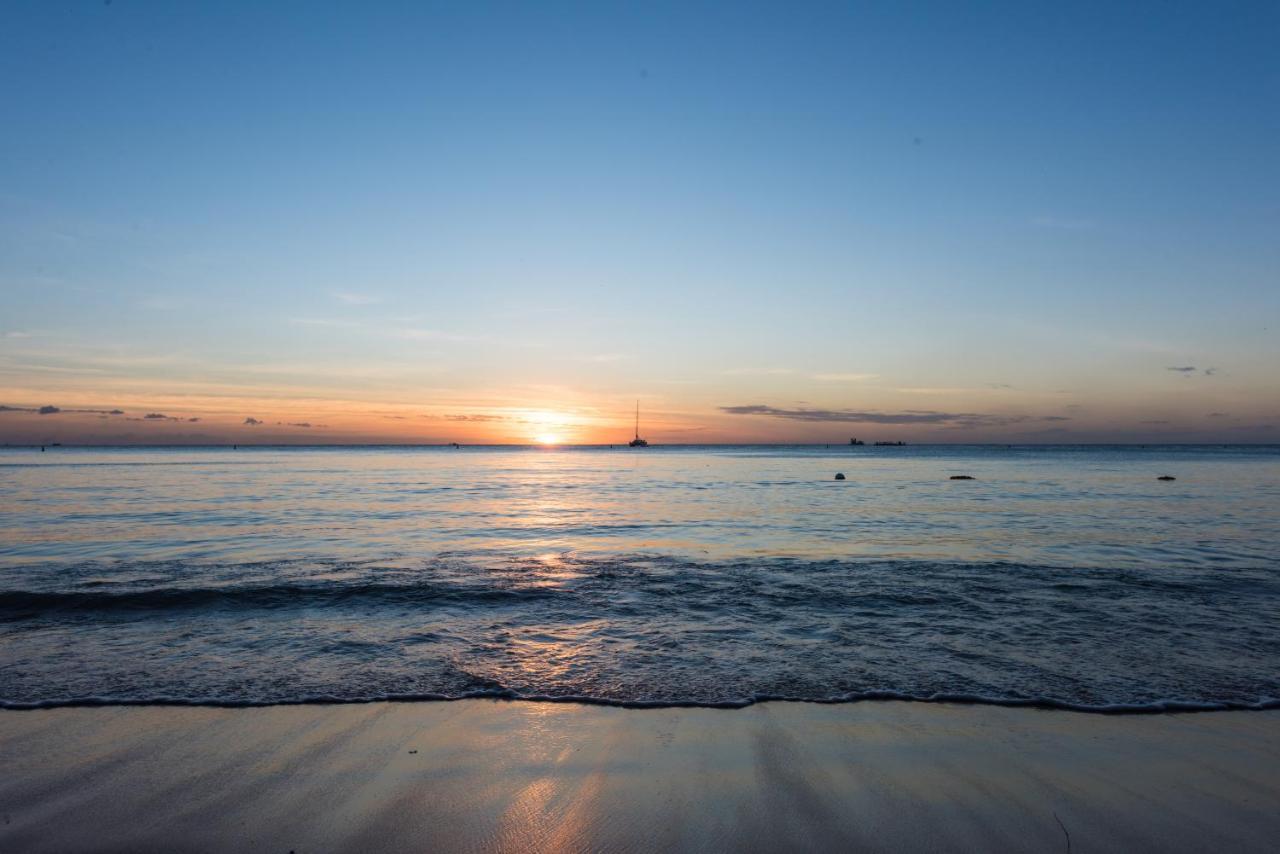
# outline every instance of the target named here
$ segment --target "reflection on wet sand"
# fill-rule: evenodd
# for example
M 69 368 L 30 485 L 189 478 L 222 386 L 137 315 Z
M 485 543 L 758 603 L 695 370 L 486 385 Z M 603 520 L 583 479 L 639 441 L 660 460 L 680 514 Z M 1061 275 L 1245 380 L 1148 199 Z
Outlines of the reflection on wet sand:
M 1064 850 L 1067 832 L 1074 850 L 1267 850 L 1279 833 L 1280 712 L 1107 716 L 1004 708 L 891 702 L 842 705 L 766 704 L 743 710 L 677 709 L 638 710 L 559 704 L 475 700 L 445 703 L 273 707 L 252 709 L 158 708 L 69 709 L 0 713 L 6 773 L 0 777 L 0 849 L 18 851 L 84 850 L 107 838 L 119 850 L 422 850 L 530 852 L 620 850 Z

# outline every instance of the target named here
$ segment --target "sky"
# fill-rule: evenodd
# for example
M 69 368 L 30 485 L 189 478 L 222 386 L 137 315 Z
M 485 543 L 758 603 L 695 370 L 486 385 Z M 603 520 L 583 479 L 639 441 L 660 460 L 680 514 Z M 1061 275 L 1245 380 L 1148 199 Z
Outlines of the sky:
M 644 436 L 660 443 L 745 442 L 1280 442 L 1280 3 L 721 3 L 638 4 L 10 2 L 0 13 L 0 443 L 626 442 L 638 401 Z

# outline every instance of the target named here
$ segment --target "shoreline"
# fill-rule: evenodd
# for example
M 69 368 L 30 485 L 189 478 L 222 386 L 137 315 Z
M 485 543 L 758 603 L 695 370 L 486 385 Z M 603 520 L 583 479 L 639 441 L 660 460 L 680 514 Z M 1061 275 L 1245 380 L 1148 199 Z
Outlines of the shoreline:
M 1263 712 L 1280 710 L 1280 699 L 1267 699 L 1252 703 L 1225 701 L 1162 700 L 1149 703 L 1117 703 L 1097 706 L 1044 698 L 1026 699 L 957 694 L 918 696 L 890 691 L 872 691 L 843 697 L 815 698 L 780 696 L 762 696 L 739 700 L 712 701 L 678 700 L 625 700 L 585 695 L 522 695 L 511 690 L 476 691 L 458 696 L 432 693 L 391 695 L 364 698 L 321 696 L 279 700 L 229 700 L 161 697 L 132 699 L 128 698 L 90 697 L 32 702 L 0 701 L 0 712 L 31 712 L 62 709 L 131 708 L 259 709 L 276 707 L 365 705 L 382 703 L 403 704 L 452 703 L 474 701 L 560 704 L 635 710 L 700 709 L 729 711 L 746 709 L 765 704 L 809 704 L 827 706 L 884 703 L 988 707 L 1067 712 L 1078 714 L 1108 716 L 1147 716 L 1219 713 L 1226 712 Z
M 1266 850 L 1280 832 L 1280 710 L 1123 715 L 942 702 L 762 702 L 743 708 L 670 707 L 638 709 L 583 703 L 468 699 L 445 702 L 380 702 L 232 708 L 152 705 L 0 711 L 0 750 L 8 773 L 0 777 L 0 848 L 11 850 L 394 850 L 685 850 L 872 849 L 1069 850 L 1115 850 Z

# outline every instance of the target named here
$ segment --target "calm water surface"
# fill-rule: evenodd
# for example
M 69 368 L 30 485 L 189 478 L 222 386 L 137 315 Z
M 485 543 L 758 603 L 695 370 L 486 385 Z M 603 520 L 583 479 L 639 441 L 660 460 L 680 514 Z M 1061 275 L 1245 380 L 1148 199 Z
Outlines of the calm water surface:
M 1280 447 L 960 447 L 837 448 L 461 449 L 0 449 L 0 702 L 10 705 L 155 701 L 254 703 L 484 695 L 596 699 L 607 702 L 736 704 L 777 697 L 836 701 L 874 696 L 953 697 L 1091 708 L 1243 707 L 1275 704 L 1280 696 Z

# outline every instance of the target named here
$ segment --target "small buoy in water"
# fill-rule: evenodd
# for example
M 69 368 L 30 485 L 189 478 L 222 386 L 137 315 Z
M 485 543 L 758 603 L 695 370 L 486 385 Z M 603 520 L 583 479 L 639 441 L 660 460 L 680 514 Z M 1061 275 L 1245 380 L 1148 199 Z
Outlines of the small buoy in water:
M 976 479 L 972 476 L 966 475 L 954 475 L 949 478 L 952 480 L 972 480 Z
M 1177 479 L 1173 476 L 1163 475 L 1165 476 L 1159 476 L 1157 479 L 1161 481 L 1173 481 Z
M 846 478 L 843 473 L 837 472 L 834 478 L 836 480 L 845 480 Z

